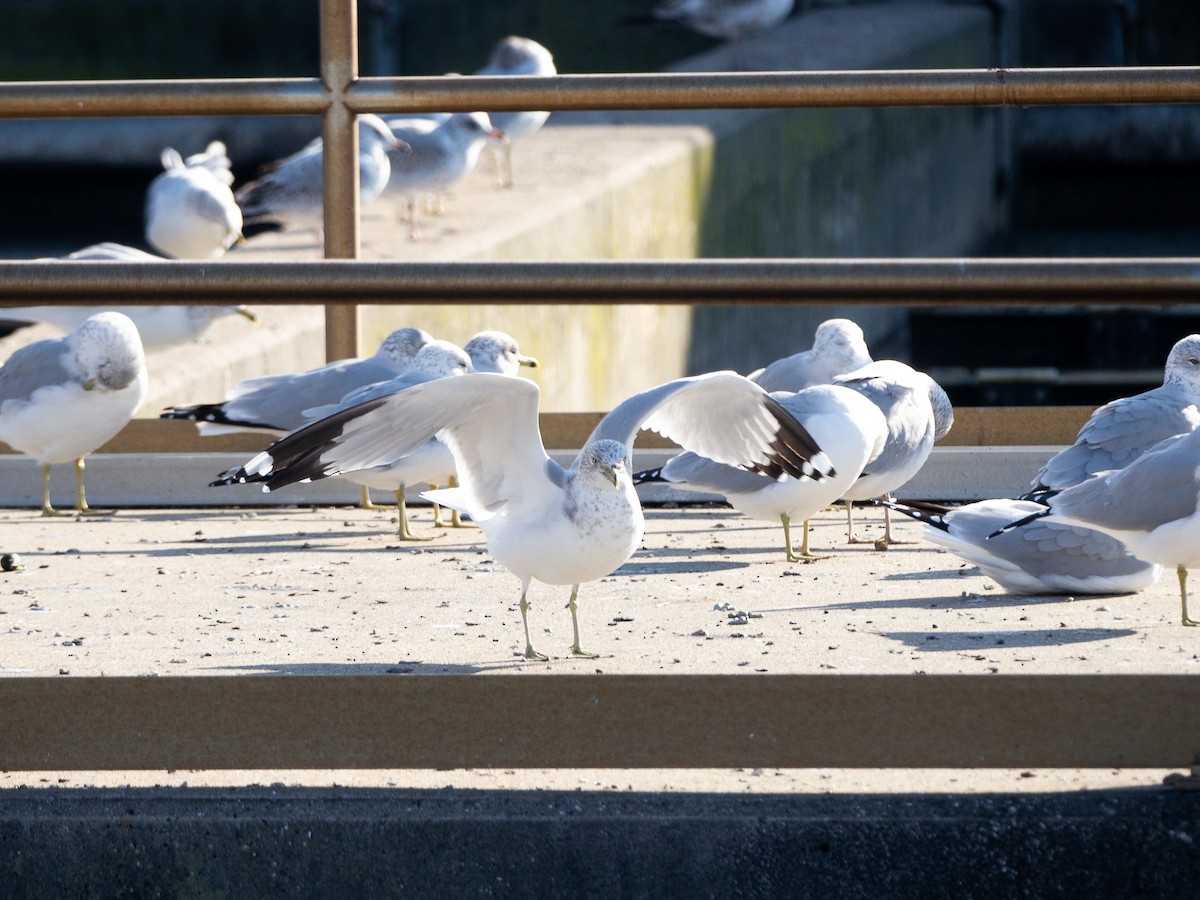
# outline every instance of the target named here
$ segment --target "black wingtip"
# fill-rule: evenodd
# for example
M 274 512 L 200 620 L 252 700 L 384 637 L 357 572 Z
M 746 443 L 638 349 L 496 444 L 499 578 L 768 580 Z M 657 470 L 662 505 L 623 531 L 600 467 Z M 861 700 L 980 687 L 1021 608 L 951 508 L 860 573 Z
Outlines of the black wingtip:
M 667 479 L 662 476 L 662 467 L 655 468 L 635 473 L 632 477 L 632 481 L 635 486 L 645 483 L 660 483 L 667 482 Z
M 948 532 L 949 527 L 944 517 L 945 509 L 938 511 L 931 504 L 929 508 L 924 508 L 902 504 L 883 498 L 878 498 L 867 501 L 872 505 L 885 507 L 940 530 Z
M 1010 523 L 991 533 L 986 538 L 991 539 L 1009 532 L 1018 528 L 1022 527 L 1051 514 L 1052 510 L 1048 507 L 1044 509 L 1040 510 L 1021 519 Z
M 837 475 L 832 464 L 821 470 L 814 461 L 819 456 L 827 460 L 818 444 L 805 427 L 774 398 L 767 396 L 766 405 L 779 424 L 775 439 L 771 442 L 767 456 L 768 463 L 754 466 L 750 470 L 777 479 L 785 474 L 798 478 L 806 478 L 817 481 Z

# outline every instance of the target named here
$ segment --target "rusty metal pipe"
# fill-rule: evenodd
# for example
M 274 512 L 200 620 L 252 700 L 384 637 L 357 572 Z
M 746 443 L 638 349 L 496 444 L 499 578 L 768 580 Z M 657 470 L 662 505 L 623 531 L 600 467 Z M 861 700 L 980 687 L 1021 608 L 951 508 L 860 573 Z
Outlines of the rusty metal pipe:
M 1089 104 L 1200 103 L 1200 67 L 1117 68 L 909 70 L 728 73 L 674 73 L 603 75 L 569 75 L 545 78 L 479 77 L 362 78 L 348 91 L 348 101 L 358 112 L 443 111 L 547 109 L 552 110 L 596 110 L 801 107 L 1005 106 Z
M 1035 302 L 1054 306 L 1200 303 L 1200 258 L 1152 259 L 913 259 L 765 260 L 441 262 L 317 261 L 289 263 L 168 261 L 163 263 L 0 261 L 0 317 L 3 305 L 101 303 L 157 304 L 162 302 L 288 304 L 476 304 L 480 303 L 623 304 L 716 304 L 843 303 L 918 306 L 966 304 L 1025 305 Z
M 361 253 L 359 209 L 360 203 L 358 168 L 358 138 L 354 112 L 345 105 L 345 92 L 358 76 L 357 29 L 357 0 L 320 0 L 321 65 L 322 81 L 332 100 L 323 115 L 324 239 L 324 255 L 326 259 L 358 259 Z M 357 356 L 358 351 L 358 316 L 355 306 L 337 304 L 327 306 L 325 312 L 325 339 L 327 360 Z
M 1200 102 L 1200 67 L 1166 67 L 831 71 L 743 73 L 649 73 L 557 76 L 553 78 L 507 77 L 469 77 L 359 78 L 346 89 L 346 102 L 356 112 L 550 109 L 631 109 L 880 106 L 913 106 L 1189 103 Z M 319 114 L 331 100 L 317 79 L 211 79 L 194 81 L 172 80 L 58 82 L 8 82 L 0 84 L 0 118 L 41 118 L 247 114 Z
M 7 82 L 0 85 L 0 118 L 44 119 L 49 118 L 228 115 L 283 115 L 322 114 L 330 100 L 319 78 L 290 78 L 285 79 L 227 79 L 45 82 Z

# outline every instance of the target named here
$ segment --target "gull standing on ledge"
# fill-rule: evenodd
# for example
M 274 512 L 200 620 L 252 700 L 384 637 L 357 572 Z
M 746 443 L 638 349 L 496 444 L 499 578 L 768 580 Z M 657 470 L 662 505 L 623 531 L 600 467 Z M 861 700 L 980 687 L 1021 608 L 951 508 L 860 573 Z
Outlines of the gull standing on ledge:
M 508 139 L 491 124 L 486 112 L 455 113 L 441 120 L 394 117 L 386 120 L 398 138 L 411 148 L 411 152 L 404 154 L 390 153 L 390 176 L 386 184 L 387 194 L 402 196 L 407 208 L 409 240 L 417 240 L 416 212 L 418 194 L 442 192 L 470 174 L 475 168 L 480 152 L 489 139 L 504 142 Z
M 544 46 L 530 39 L 517 36 L 510 36 L 501 40 L 495 47 L 486 65 L 473 74 L 481 76 L 520 76 L 549 77 L 557 74 L 552 55 Z M 492 126 L 502 132 L 508 140 L 488 149 L 495 165 L 499 187 L 515 187 L 512 159 L 512 145 L 538 132 L 551 114 L 547 111 L 488 112 Z
M 691 451 L 675 456 L 659 469 L 634 474 L 634 483 L 667 482 L 698 490 L 709 490 L 723 494 L 734 508 L 751 518 L 782 523 L 787 562 L 819 559 L 810 551 L 807 520 L 819 510 L 838 499 L 859 476 L 864 466 L 881 453 L 888 434 L 886 418 L 876 405 L 857 392 L 837 385 L 816 385 L 796 393 L 776 392 L 771 395 L 812 435 L 831 462 L 834 471 L 821 480 L 783 476 L 776 479 L 712 461 Z M 791 522 L 804 522 L 804 535 L 799 556 L 792 547 Z
M 103 312 L 93 315 L 66 337 L 38 341 L 18 349 L 0 368 L 0 440 L 40 463 L 42 474 L 42 516 L 59 515 L 50 502 L 50 472 L 53 464 L 74 461 L 76 480 L 76 509 L 81 515 L 91 512 L 84 493 L 84 457 L 115 436 L 128 423 L 148 392 L 148 379 L 142 345 L 133 322 L 118 312 Z
M 882 360 L 835 379 L 836 383 L 858 391 L 877 405 L 887 418 L 888 435 L 883 451 L 865 467 L 862 474 L 843 495 L 847 510 L 848 543 L 862 543 L 853 535 L 852 506 L 854 501 L 887 496 L 913 478 L 931 455 L 934 443 L 949 432 L 953 423 L 953 408 L 944 390 L 929 376 L 899 361 Z M 879 550 L 897 542 L 891 536 L 889 510 L 885 506 L 885 535 L 875 543 Z
M 262 176 L 240 187 L 235 195 L 247 224 L 273 223 L 287 229 L 308 230 L 323 234 L 323 141 L 318 137 L 296 153 L 272 164 Z M 406 152 L 408 146 L 397 139 L 379 117 L 371 114 L 358 115 L 360 204 L 364 207 L 377 199 L 388 182 L 391 169 L 388 152 Z
M 614 572 L 637 550 L 644 532 L 644 518 L 630 475 L 631 444 L 640 428 L 652 429 L 707 457 L 771 476 L 826 478 L 829 462 L 807 431 L 767 394 L 739 374 L 720 372 L 672 381 L 626 399 L 600 421 L 569 469 L 564 469 L 547 456 L 538 428 L 538 386 L 531 381 L 494 374 L 471 374 L 433 381 L 344 410 L 285 437 L 249 461 L 234 477 L 238 480 L 263 482 L 265 490 L 378 465 L 414 450 L 436 435 L 451 448 L 463 486 L 433 493 L 429 498 L 469 513 L 485 534 L 491 555 L 520 579 L 526 659 L 546 659 L 532 647 L 528 624 L 528 591 L 532 580 L 571 586 L 569 606 L 573 625 L 572 655 L 589 656 L 580 646 L 577 612 L 578 586 Z
M 193 156 L 186 162 L 176 150 L 169 148 L 162 150 L 161 159 L 164 170 L 151 183 L 147 191 L 144 216 L 145 237 L 148 244 L 167 256 L 180 259 L 214 259 L 223 256 L 230 247 L 242 240 L 242 213 L 230 188 L 232 175 L 228 168 L 221 170 L 220 161 L 228 162 L 223 143 L 213 142 L 204 153 Z

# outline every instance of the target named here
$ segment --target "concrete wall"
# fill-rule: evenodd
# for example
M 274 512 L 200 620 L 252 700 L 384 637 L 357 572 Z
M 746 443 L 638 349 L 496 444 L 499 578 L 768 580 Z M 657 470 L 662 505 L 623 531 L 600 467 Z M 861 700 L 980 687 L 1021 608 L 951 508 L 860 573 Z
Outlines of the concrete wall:
M 383 201 L 364 215 L 364 253 L 392 259 L 540 259 L 967 255 L 1003 223 L 1008 208 L 998 189 L 1009 167 L 1008 146 L 997 111 L 964 109 L 828 110 L 573 113 L 552 117 L 550 126 L 517 155 L 528 184 L 503 198 L 460 191 L 459 204 L 471 203 L 481 228 L 440 238 L 435 247 L 375 243 L 371 225 L 395 214 Z M 438 334 L 463 338 L 484 325 L 510 331 L 546 364 L 545 409 L 608 408 L 627 394 L 679 374 L 725 368 L 747 371 L 808 346 L 817 323 L 833 315 L 851 315 L 862 323 L 878 356 L 907 355 L 906 316 L 902 310 L 818 306 L 697 308 L 642 307 L 613 311 L 567 307 L 462 309 L 457 308 L 371 307 L 363 310 L 364 344 L 374 347 L 392 327 L 416 321 Z M 994 23 L 982 8 L 913 2 L 815 10 L 791 21 L 750 47 L 751 66 L 771 70 L 796 69 L 981 67 L 991 63 Z M 674 68 L 695 71 L 728 69 L 727 50 L 717 49 Z

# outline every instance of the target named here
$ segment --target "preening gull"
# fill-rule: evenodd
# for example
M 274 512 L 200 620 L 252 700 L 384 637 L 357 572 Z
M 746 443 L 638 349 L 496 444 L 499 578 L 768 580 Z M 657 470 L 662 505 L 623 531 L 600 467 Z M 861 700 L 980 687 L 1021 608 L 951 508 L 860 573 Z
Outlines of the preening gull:
M 337 404 L 349 393 L 360 388 L 396 377 L 407 369 L 420 349 L 433 339 L 420 328 L 406 327 L 391 332 L 372 357 L 336 361 L 302 373 L 270 375 L 241 381 L 230 390 L 222 402 L 171 407 L 163 411 L 161 418 L 195 421 L 200 435 L 209 436 L 238 431 L 263 431 L 282 435 L 304 425 L 308 420 L 304 413 L 306 409 L 326 404 Z
M 38 341 L 20 348 L 0 367 L 0 439 L 41 465 L 43 489 L 42 515 L 57 515 L 50 501 L 50 472 L 53 464 L 75 462 L 77 512 L 89 513 L 84 487 L 84 457 L 115 436 L 128 423 L 148 392 L 148 382 L 144 354 L 136 327 L 126 316 L 115 312 L 103 312 L 92 315 L 66 337 Z
M 510 35 L 497 43 L 486 65 L 474 74 L 482 76 L 521 76 L 548 77 L 558 74 L 552 56 L 547 48 L 532 39 Z M 498 184 L 503 187 L 515 186 L 512 162 L 512 145 L 534 134 L 541 129 L 551 114 L 547 111 L 488 112 L 492 126 L 502 132 L 508 140 L 488 149 L 496 165 Z
M 1010 592 L 1017 594 L 1133 594 L 1152 584 L 1161 575 L 1162 567 L 1133 557 L 1120 542 L 1100 531 L 1058 524 L 1043 519 L 989 539 L 1000 527 L 1044 508 L 1038 504 L 1027 500 L 989 499 L 957 507 L 882 501 L 886 506 L 927 524 L 925 537 L 975 565 Z
M 866 466 L 861 475 L 843 494 L 847 509 L 848 539 L 852 544 L 858 542 L 853 533 L 852 516 L 852 501 L 871 499 L 886 495 L 906 484 L 923 466 L 932 451 L 934 442 L 948 433 L 953 423 L 953 410 L 947 394 L 929 376 L 899 361 L 884 359 L 837 378 L 835 382 L 857 391 L 875 403 L 887 418 L 888 437 L 882 452 Z M 885 535 L 876 545 L 884 547 L 895 542 L 890 531 L 890 519 L 885 506 Z
M 49 306 L 0 308 L 0 320 L 27 322 L 46 322 L 66 332 L 73 331 L 101 308 L 119 312 L 133 321 L 138 330 L 144 350 L 148 352 L 200 339 L 217 319 L 236 314 L 256 324 L 258 316 L 244 305 L 226 306 L 180 305 L 143 306 Z M 162 258 L 128 246 L 105 242 L 82 248 L 61 259 L 73 261 L 163 262 Z
M 861 329 L 853 320 L 834 318 L 822 322 L 815 331 L 812 348 L 778 360 L 747 376 L 768 391 L 788 391 L 795 392 L 814 385 L 830 383 L 837 376 L 846 374 L 873 363 Z
M 411 153 L 391 153 L 391 172 L 385 188 L 388 194 L 403 197 L 407 207 L 410 240 L 417 239 L 416 218 L 416 202 L 419 194 L 445 191 L 473 171 L 483 146 L 490 140 L 503 142 L 508 139 L 492 125 L 485 112 L 455 113 L 440 121 L 394 117 L 386 120 L 398 138 L 411 148 Z
M 435 492 L 430 498 L 468 513 L 485 534 L 491 554 L 522 581 L 520 607 L 525 633 L 525 658 L 543 659 L 529 639 L 527 594 L 532 580 L 572 586 L 569 604 L 573 626 L 572 654 L 587 656 L 580 646 L 577 613 L 578 586 L 609 574 L 625 562 L 641 542 L 645 521 L 630 476 L 631 445 L 639 429 L 650 428 L 709 458 L 770 475 L 823 477 L 831 468 L 816 442 L 774 399 L 740 375 L 724 372 L 674 380 L 626 399 L 600 421 L 569 470 L 547 457 L 538 428 L 538 386 L 528 380 L 484 373 L 435 380 L 347 409 L 286 436 L 245 464 L 236 478 L 263 482 L 267 489 L 378 465 L 412 451 L 436 435 L 451 448 L 463 487 Z
M 305 410 L 304 414 L 310 422 L 328 416 L 350 407 L 434 378 L 477 372 L 487 372 L 516 376 L 522 366 L 538 367 L 538 360 L 521 353 L 515 339 L 501 331 L 484 331 L 474 336 L 461 350 L 445 341 L 433 341 L 420 351 L 409 370 L 394 379 L 365 387 L 349 394 L 339 403 Z M 445 444 L 436 438 L 432 438 L 416 450 L 383 465 L 345 473 L 343 477 L 366 488 L 392 492 L 397 501 L 398 517 L 398 539 L 410 541 L 431 539 L 414 534 L 409 524 L 405 497 L 408 484 L 423 482 L 435 488 L 446 483 L 453 487 L 457 484 L 453 455 Z M 453 509 L 450 527 L 464 527 L 459 511 Z M 434 527 L 443 527 L 439 505 L 434 503 Z
M 164 170 L 150 184 L 147 191 L 144 216 L 146 242 L 166 256 L 183 259 L 214 259 L 223 256 L 230 247 L 242 240 L 242 213 L 230 188 L 232 177 L 228 169 L 223 169 L 229 180 L 219 174 L 221 158 L 228 163 L 223 144 L 214 141 L 204 153 L 188 158 L 196 162 L 186 162 L 176 150 L 169 148 L 162 150 L 161 159 Z
M 1113 401 L 1098 408 L 1081 428 L 1073 445 L 1059 452 L 1044 465 L 1033 481 L 1033 492 L 1066 488 L 1079 483 L 1101 471 L 1123 468 L 1147 450 L 1166 438 L 1194 430 L 1200 422 L 1200 333 L 1181 338 L 1170 350 L 1164 368 L 1164 381 L 1162 385 L 1146 392 Z
M 323 231 L 323 141 L 319 137 L 296 153 L 274 163 L 261 177 L 240 187 L 235 194 L 247 223 L 273 223 L 289 229 Z M 396 138 L 380 118 L 370 113 L 358 116 L 360 204 L 365 207 L 379 197 L 387 183 L 392 169 L 388 151 L 403 152 L 408 146 Z
M 1043 495 L 1045 507 L 997 531 L 991 541 L 1038 522 L 1051 522 L 1094 529 L 1117 539 L 1137 558 L 1164 566 L 1175 566 L 1179 582 L 1183 625 L 1200 625 L 1188 615 L 1186 582 L 1188 569 L 1200 561 L 1200 429 L 1164 440 L 1121 469 L 1101 473 L 1064 490 Z
M 782 522 L 787 561 L 792 562 L 815 558 L 809 549 L 807 523 L 799 557 L 794 553 L 790 529 L 792 520 L 804 522 L 825 506 L 837 500 L 859 476 L 864 466 L 881 452 L 888 433 L 884 415 L 874 403 L 855 391 L 836 385 L 817 385 L 795 393 L 776 392 L 771 395 L 806 428 L 830 461 L 833 470 L 823 479 L 781 477 L 777 479 L 712 461 L 690 451 L 677 455 L 659 469 L 635 474 L 634 484 L 661 481 L 723 494 L 734 508 L 751 518 Z

